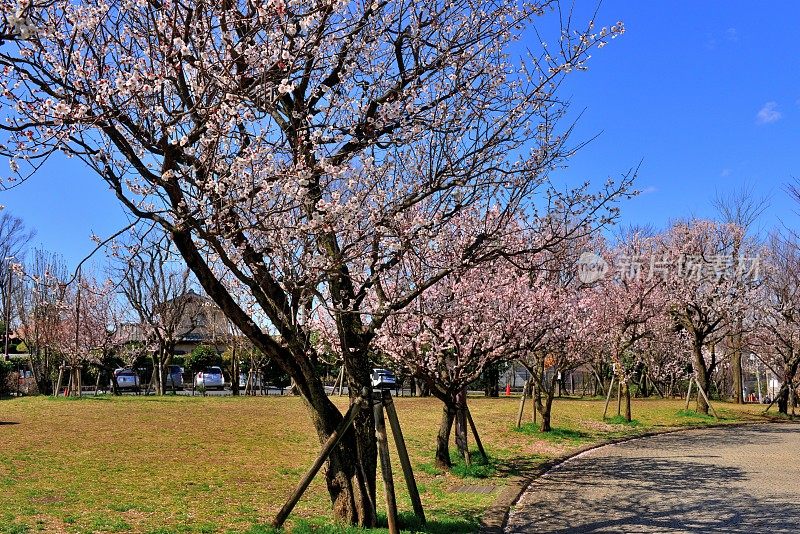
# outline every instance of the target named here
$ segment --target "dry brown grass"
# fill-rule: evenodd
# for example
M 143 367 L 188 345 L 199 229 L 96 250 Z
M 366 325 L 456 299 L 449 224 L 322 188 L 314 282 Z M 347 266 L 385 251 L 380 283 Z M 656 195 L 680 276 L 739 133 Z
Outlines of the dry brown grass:
M 0 425 L 0 532 L 136 532 L 165 534 L 172 532 L 268 532 L 264 528 L 320 449 L 301 400 L 293 397 L 134 397 L 73 400 L 38 397 L 0 401 L 0 421 L 17 423 Z M 553 425 L 564 432 L 554 436 L 542 436 L 528 427 L 523 433 L 514 430 L 518 398 L 470 399 L 471 409 L 493 463 L 468 473 L 488 477 L 484 480 L 471 480 L 435 470 L 431 464 L 441 407 L 436 399 L 399 398 L 395 401 L 433 530 L 473 530 L 481 513 L 492 503 L 497 493 L 473 494 L 454 491 L 465 484 L 502 486 L 506 477 L 525 466 L 568 451 L 580 445 L 613 436 L 637 433 L 654 427 L 709 423 L 707 419 L 677 415 L 681 401 L 634 401 L 634 416 L 641 423 L 635 427 L 602 423 L 602 400 L 562 400 L 555 403 Z M 302 531 L 329 523 L 330 512 L 324 485 L 318 476 L 292 515 L 295 531 Z M 726 405 L 721 409 L 729 421 L 755 417 L 761 407 Z M 411 510 L 407 495 L 402 490 L 398 500 L 403 510 Z M 395 465 L 396 480 L 401 487 L 399 464 Z M 343 407 L 347 399 L 334 399 Z

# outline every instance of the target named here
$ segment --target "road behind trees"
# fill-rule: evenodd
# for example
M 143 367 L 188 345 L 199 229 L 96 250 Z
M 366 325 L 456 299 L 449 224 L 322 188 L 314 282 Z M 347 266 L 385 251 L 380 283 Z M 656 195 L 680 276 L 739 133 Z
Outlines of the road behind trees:
M 511 513 L 507 532 L 790 532 L 800 531 L 800 425 L 774 424 L 742 427 L 706 429 L 662 435 L 599 448 L 567 462 L 534 482 Z

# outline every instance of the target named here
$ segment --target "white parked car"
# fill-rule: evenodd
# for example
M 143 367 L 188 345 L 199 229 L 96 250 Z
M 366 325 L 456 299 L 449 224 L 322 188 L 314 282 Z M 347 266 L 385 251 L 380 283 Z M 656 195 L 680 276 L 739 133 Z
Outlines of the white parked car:
M 205 367 L 205 369 L 197 373 L 195 377 L 195 387 L 203 387 L 206 389 L 215 389 L 223 390 L 225 385 L 224 376 L 220 367 L 216 366 Z

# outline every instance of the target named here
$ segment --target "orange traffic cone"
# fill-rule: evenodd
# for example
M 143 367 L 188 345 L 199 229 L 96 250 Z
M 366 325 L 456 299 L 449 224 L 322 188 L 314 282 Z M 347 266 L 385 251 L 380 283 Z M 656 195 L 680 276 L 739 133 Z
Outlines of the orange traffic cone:
M 510 384 L 507 384 L 506 387 L 505 394 L 506 396 L 510 396 L 511 394 L 511 388 Z

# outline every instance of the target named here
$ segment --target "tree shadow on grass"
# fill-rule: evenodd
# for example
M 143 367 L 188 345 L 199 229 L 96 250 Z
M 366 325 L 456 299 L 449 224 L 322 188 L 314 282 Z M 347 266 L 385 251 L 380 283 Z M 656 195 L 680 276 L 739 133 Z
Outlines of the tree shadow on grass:
M 399 529 L 403 532 L 442 534 L 462 534 L 473 533 L 478 530 L 479 524 L 477 520 L 471 517 L 467 518 L 454 517 L 430 519 L 423 525 L 412 512 L 400 512 L 398 516 Z M 382 534 L 388 532 L 388 524 L 385 514 L 378 513 L 378 527 L 373 529 L 367 529 L 326 521 L 298 520 L 292 524 L 291 534 Z M 266 526 L 260 526 L 256 525 L 244 534 L 276 534 L 284 531 Z

